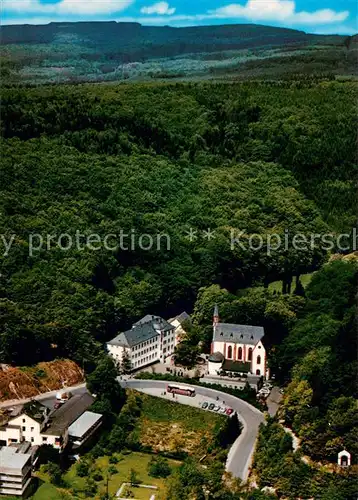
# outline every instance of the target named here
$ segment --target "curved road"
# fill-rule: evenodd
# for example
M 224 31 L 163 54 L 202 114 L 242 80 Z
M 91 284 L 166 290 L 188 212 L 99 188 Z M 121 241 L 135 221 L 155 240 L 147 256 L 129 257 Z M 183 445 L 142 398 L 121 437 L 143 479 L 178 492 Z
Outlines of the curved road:
M 233 444 L 229 451 L 226 467 L 226 470 L 244 481 L 247 480 L 260 424 L 264 421 L 264 415 L 256 408 L 242 400 L 226 393 L 201 386 L 194 386 L 197 393 L 208 398 L 216 399 L 218 397 L 225 400 L 226 405 L 232 407 L 237 413 L 239 419 L 243 425 L 243 429 L 241 434 Z M 124 381 L 117 379 L 123 388 L 132 388 L 139 391 L 144 390 L 149 390 L 152 388 L 164 390 L 169 382 L 156 380 L 147 380 L 133 379 Z

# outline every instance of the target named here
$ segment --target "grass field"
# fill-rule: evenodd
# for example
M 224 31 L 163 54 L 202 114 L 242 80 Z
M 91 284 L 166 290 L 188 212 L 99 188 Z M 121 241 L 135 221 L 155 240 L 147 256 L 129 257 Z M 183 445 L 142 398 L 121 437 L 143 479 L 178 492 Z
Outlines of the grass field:
M 155 451 L 177 452 L 183 451 L 195 456 L 201 455 L 213 441 L 217 431 L 224 422 L 226 417 L 203 411 L 198 408 L 188 406 L 169 401 L 147 395 L 142 395 L 143 406 L 142 407 L 142 414 L 139 420 L 135 431 L 142 445 L 151 447 Z
M 307 274 L 304 274 L 300 276 L 300 280 L 302 284 L 303 288 L 306 288 L 310 282 L 314 274 L 315 273 L 311 273 Z M 276 281 L 269 284 L 269 290 L 274 291 L 281 293 L 282 291 L 282 281 Z M 291 289 L 291 293 L 293 293 L 295 289 L 295 279 L 293 279 Z
M 148 475 L 147 469 L 151 456 L 148 454 L 135 452 L 124 455 L 116 455 L 119 460 L 118 464 L 114 465 L 109 463 L 109 457 L 100 457 L 95 463 L 97 469 L 102 473 L 104 480 L 97 483 L 99 495 L 94 498 L 98 498 L 100 494 L 105 493 L 106 487 L 106 477 L 109 467 L 114 467 L 118 472 L 110 476 L 108 488 L 111 495 L 115 495 L 123 482 L 128 482 L 129 476 L 131 469 L 135 470 L 139 479 L 142 484 L 157 486 L 158 488 L 155 493 L 157 500 L 161 500 L 165 498 L 165 485 L 162 479 L 153 478 Z M 64 478 L 71 489 L 80 490 L 84 488 L 86 479 L 78 477 L 76 473 L 76 465 L 73 465 Z M 141 500 L 148 500 L 153 492 L 142 488 L 131 488 L 136 499 Z M 172 468 L 178 467 L 180 462 L 169 459 L 169 463 Z M 88 498 L 84 496 L 79 496 L 79 498 Z
M 150 454 L 135 452 L 130 452 L 125 454 L 115 454 L 118 460 L 118 464 L 110 464 L 108 456 L 100 457 L 95 461 L 94 466 L 96 473 L 101 473 L 103 480 L 96 482 L 97 490 L 95 494 L 87 495 L 83 492 L 86 484 L 86 477 L 78 477 L 75 463 L 63 477 L 65 484 L 64 488 L 56 488 L 48 482 L 50 478 L 45 474 L 38 474 L 45 483 L 38 489 L 32 500 L 65 500 L 76 499 L 87 500 L 90 498 L 99 499 L 106 493 L 107 483 L 107 476 L 109 468 L 113 468 L 117 471 L 108 476 L 108 493 L 114 497 L 121 486 L 124 482 L 128 482 L 130 473 L 132 469 L 136 472 L 140 484 L 157 486 L 157 490 L 151 490 L 139 487 L 132 487 L 129 489 L 133 492 L 135 500 L 149 500 L 151 495 L 155 494 L 156 500 L 164 500 L 166 496 L 165 480 L 154 478 L 149 476 L 147 470 L 148 464 L 151 458 Z M 180 465 L 179 461 L 169 459 L 169 464 L 173 470 Z
M 32 499 L 33 500 L 63 500 L 63 497 L 57 489 L 56 487 L 49 483 L 45 483 L 40 486 L 40 487 L 36 492 Z

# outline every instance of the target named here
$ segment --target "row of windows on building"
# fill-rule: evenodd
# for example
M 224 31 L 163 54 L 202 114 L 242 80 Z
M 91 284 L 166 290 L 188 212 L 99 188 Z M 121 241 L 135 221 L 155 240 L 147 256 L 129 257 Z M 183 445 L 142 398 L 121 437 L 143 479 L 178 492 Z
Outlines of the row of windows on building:
M 150 362 L 155 360 L 157 357 L 155 353 L 152 354 L 144 358 L 134 362 L 132 364 L 134 368 Z
M 159 335 L 148 340 L 134 346 L 133 345 L 132 351 L 137 351 L 158 341 L 158 339 Z
M 165 346 L 163 349 L 163 354 L 166 354 L 168 351 L 168 354 L 173 351 L 174 351 L 174 343 L 173 343 L 169 345 L 168 345 L 167 349 Z
M 233 350 L 232 346 L 228 346 L 227 354 L 227 358 L 232 359 L 233 357 Z M 238 360 L 242 360 L 243 358 L 243 351 L 242 347 L 239 347 L 237 354 L 237 358 Z M 252 357 L 253 349 L 249 347 L 247 359 L 248 361 L 252 361 Z M 257 357 L 257 364 L 261 364 L 261 357 L 259 354 Z
M 158 344 L 154 344 L 147 348 L 142 350 L 143 351 L 133 353 L 133 356 L 132 354 L 133 359 L 138 358 L 151 351 L 159 349 L 158 348 Z

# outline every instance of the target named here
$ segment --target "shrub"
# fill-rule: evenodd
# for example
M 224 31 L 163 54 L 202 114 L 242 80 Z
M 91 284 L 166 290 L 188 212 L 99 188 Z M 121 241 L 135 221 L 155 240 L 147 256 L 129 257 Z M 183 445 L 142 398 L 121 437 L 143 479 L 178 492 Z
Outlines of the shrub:
M 108 468 L 108 473 L 111 475 L 118 473 L 117 472 L 116 466 L 115 468 L 113 465 Z
M 159 456 L 157 457 L 152 457 L 148 465 L 148 472 L 150 476 L 158 478 L 161 477 L 165 478 L 169 476 L 171 473 L 171 469 L 169 465 L 168 460 L 163 457 Z
M 95 472 L 92 477 L 93 477 L 94 481 L 98 482 L 103 480 L 103 475 L 99 472 Z
M 77 475 L 80 477 L 84 477 L 88 476 L 90 467 L 89 464 L 86 460 L 82 460 L 77 464 L 76 469 Z

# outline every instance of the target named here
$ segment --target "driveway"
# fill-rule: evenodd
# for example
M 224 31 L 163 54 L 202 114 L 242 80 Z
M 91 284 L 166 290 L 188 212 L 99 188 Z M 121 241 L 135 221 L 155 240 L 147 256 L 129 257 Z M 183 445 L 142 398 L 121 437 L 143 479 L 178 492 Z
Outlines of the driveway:
M 268 408 L 268 412 L 272 417 L 276 415 L 280 403 L 282 399 L 282 395 L 280 392 L 280 388 L 276 386 L 274 386 L 267 399 L 266 402 Z
M 195 388 L 197 394 L 200 398 L 194 403 L 197 406 L 202 397 L 216 401 L 217 396 L 219 399 L 219 404 L 231 407 L 237 412 L 239 418 L 243 425 L 243 430 L 241 434 L 234 443 L 230 449 L 228 455 L 226 470 L 242 480 L 247 480 L 260 424 L 264 421 L 264 415 L 259 410 L 242 400 L 226 393 L 201 386 L 190 386 Z M 123 388 L 130 388 L 134 389 L 168 399 L 168 397 L 161 394 L 166 390 L 166 385 L 174 382 L 168 382 L 156 380 L 138 380 L 132 379 L 124 381 L 117 379 Z M 193 405 L 193 398 L 183 396 L 179 396 L 177 400 L 180 403 Z M 185 385 L 185 381 L 184 383 L 178 385 Z

